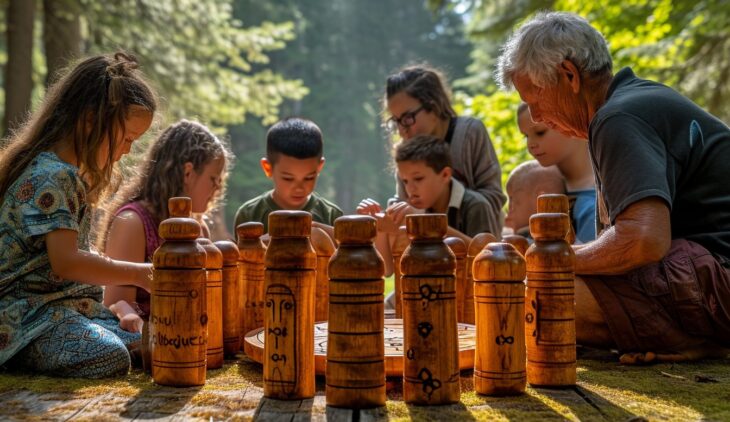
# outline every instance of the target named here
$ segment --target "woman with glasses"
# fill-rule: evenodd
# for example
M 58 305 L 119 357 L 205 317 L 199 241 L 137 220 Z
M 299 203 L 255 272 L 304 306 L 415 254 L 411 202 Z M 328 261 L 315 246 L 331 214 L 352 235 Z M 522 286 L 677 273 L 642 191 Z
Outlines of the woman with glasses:
M 384 102 L 384 113 L 389 116 L 386 126 L 391 134 L 398 133 L 401 139 L 405 142 L 417 135 L 432 135 L 449 144 L 452 158 L 453 176 L 468 188 L 478 192 L 486 198 L 490 208 L 490 232 L 496 236 L 501 236 L 503 220 L 502 209 L 506 199 L 501 187 L 501 170 L 495 151 L 485 127 L 481 121 L 470 117 L 457 116 L 451 104 L 448 87 L 439 71 L 428 66 L 421 65 L 406 67 L 387 78 Z M 403 183 L 397 176 L 397 199 L 403 201 L 408 199 Z M 396 222 L 400 222 L 410 210 L 405 205 L 391 216 Z

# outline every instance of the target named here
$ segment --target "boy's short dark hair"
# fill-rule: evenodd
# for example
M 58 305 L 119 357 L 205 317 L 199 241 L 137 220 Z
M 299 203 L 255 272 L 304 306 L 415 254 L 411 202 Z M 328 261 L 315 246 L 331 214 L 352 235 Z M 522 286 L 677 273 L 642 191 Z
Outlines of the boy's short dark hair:
M 419 135 L 408 140 L 402 141 L 396 146 L 395 159 L 396 163 L 407 161 L 415 162 L 416 161 L 421 161 L 425 162 L 427 166 L 431 168 L 437 173 L 441 172 L 446 167 L 451 167 L 452 165 L 449 145 L 445 142 L 433 136 L 427 135 Z
M 280 121 L 273 125 L 267 132 L 267 147 L 266 151 L 267 159 L 273 164 L 277 161 L 280 154 L 290 156 L 298 159 L 317 158 L 321 158 L 323 154 L 323 147 L 322 134 L 320 128 L 313 122 L 307 119 L 292 117 Z

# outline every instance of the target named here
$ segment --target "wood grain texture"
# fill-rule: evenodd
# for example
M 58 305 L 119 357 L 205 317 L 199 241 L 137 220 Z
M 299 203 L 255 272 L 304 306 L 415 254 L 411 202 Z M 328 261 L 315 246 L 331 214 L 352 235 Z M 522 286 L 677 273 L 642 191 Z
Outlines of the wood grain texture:
M 224 362 L 223 339 L 223 277 L 222 273 L 223 255 L 210 239 L 204 238 L 197 238 L 197 243 L 203 247 L 206 252 L 206 311 L 208 316 L 207 333 L 207 369 L 217 369 L 222 367 Z
M 335 238 L 339 245 L 329 264 L 329 275 L 330 279 L 326 379 L 326 403 L 330 406 L 357 409 L 384 406 L 386 401 L 383 301 L 384 281 L 384 264 L 373 243 L 377 233 L 376 220 L 369 216 L 343 216 L 335 221 Z
M 311 236 L 311 242 L 317 254 L 317 258 L 315 298 L 315 321 L 326 321 L 329 315 L 328 306 L 329 308 L 329 286 L 328 267 L 330 259 L 335 251 L 335 246 L 328 234 L 320 228 L 316 227 L 312 227 Z
M 310 240 L 312 215 L 303 211 L 274 211 L 269 216 L 269 232 L 271 239 L 264 258 L 265 271 L 264 288 L 264 298 L 266 305 L 264 316 L 264 328 L 266 335 L 264 355 L 264 397 L 282 400 L 300 400 L 313 397 L 315 392 L 314 341 L 314 308 L 317 256 Z
M 475 324 L 474 295 L 473 262 L 476 257 L 488 243 L 495 242 L 497 241 L 496 237 L 489 233 L 480 233 L 473 237 L 468 247 L 466 262 L 466 279 L 464 291 L 464 320 L 459 322 L 470 324 Z
M 411 242 L 401 258 L 403 298 L 404 355 L 403 388 L 403 399 L 408 404 L 431 405 L 458 403 L 460 397 L 457 324 L 456 317 L 456 288 L 455 284 L 456 258 L 443 240 L 447 227 L 446 214 L 423 214 L 406 216 L 407 232 Z
M 395 305 L 395 318 L 402 318 L 402 285 L 401 281 L 402 275 L 400 264 L 400 261 L 403 253 L 410 243 L 405 226 L 399 227 L 399 230 L 395 237 L 392 247 L 391 252 L 393 260 Z
M 477 339 L 475 357 L 474 386 L 477 393 L 489 395 L 511 395 L 524 393 L 526 385 L 526 353 L 524 331 L 524 314 L 525 288 L 524 281 L 526 273 L 525 261 L 523 257 L 510 243 L 489 243 L 475 259 L 473 264 Z
M 248 222 L 240 225 L 236 228 L 238 240 L 239 255 L 240 295 L 240 310 L 241 346 L 243 350 L 246 333 L 264 326 L 263 318 L 265 306 L 264 297 L 264 258 L 267 246 L 260 240 L 264 233 L 264 227 L 262 223 L 256 222 Z
M 466 288 L 466 265 L 467 245 L 463 240 L 457 237 L 447 237 L 444 241 L 446 245 L 450 248 L 456 259 L 456 271 L 455 275 L 456 279 L 456 295 L 457 317 L 458 322 L 464 322 L 464 315 Z
M 544 194 L 539 196 L 538 195 L 536 213 L 564 213 L 570 217 L 569 198 L 563 194 Z M 569 219 L 568 229 L 564 239 L 570 244 L 575 243 L 576 239 L 575 232 L 572 224 Z
M 223 265 L 222 269 L 223 283 L 223 288 L 222 292 L 223 298 L 223 335 L 224 355 L 232 357 L 241 350 L 241 339 L 240 314 L 242 310 L 240 305 L 241 299 L 240 278 L 238 260 L 240 255 L 239 250 L 235 243 L 228 241 L 217 241 L 213 243 L 221 252 L 223 256 Z
M 191 202 L 189 198 L 170 198 L 169 203 L 170 218 L 160 224 L 159 233 L 165 241 L 153 255 L 153 277 L 151 289 L 151 306 L 149 322 L 149 332 L 152 360 L 152 377 L 157 384 L 170 386 L 197 386 L 205 384 L 206 373 L 207 329 L 206 276 L 204 268 L 206 260 L 206 252 L 195 240 L 200 232 L 200 225 L 191 217 Z
M 574 268 L 575 256 L 571 246 L 564 240 L 570 218 L 564 213 L 534 214 L 530 219 L 530 232 L 536 242 L 526 252 L 527 286 L 525 301 L 525 333 L 527 349 L 527 381 L 534 386 L 565 387 L 576 385 L 576 345 L 574 287 Z

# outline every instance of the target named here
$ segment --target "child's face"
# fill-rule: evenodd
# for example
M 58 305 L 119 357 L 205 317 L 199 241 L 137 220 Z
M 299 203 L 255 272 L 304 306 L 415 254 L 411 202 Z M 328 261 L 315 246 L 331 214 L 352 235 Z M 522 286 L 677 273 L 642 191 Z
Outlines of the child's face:
M 189 162 L 185 164 L 185 169 L 184 194 L 192 199 L 192 213 L 202 213 L 206 212 L 209 205 L 222 186 L 222 176 L 225 166 L 225 157 L 217 157 L 210 161 L 197 171 L 193 168 L 193 164 Z
M 125 155 L 129 153 L 133 142 L 140 138 L 149 128 L 151 125 L 153 117 L 152 113 L 136 106 L 132 106 L 129 115 L 124 124 L 124 128 L 119 127 L 115 130 L 114 151 L 114 156 L 110 158 L 112 163 L 119 161 Z M 108 139 L 105 137 L 98 151 L 97 160 L 100 168 L 104 168 L 110 155 Z
M 448 166 L 438 173 L 430 167 L 423 161 L 404 161 L 397 163 L 398 173 L 404 184 L 408 197 L 409 204 L 415 208 L 423 209 L 432 208 L 444 195 L 448 195 L 451 178 L 451 170 Z
M 260 162 L 265 173 L 273 182 L 274 186 L 274 190 L 273 194 L 275 202 L 283 209 L 294 210 L 302 209 L 306 204 L 315 188 L 318 175 L 324 164 L 324 158 L 312 158 L 300 159 L 282 154 L 279 154 L 275 163 L 271 163 L 265 157 Z
M 532 214 L 536 213 L 536 198 L 530 194 L 529 189 L 524 189 L 520 187 L 516 188 L 507 184 L 508 204 L 508 211 L 505 220 L 505 226 L 509 227 L 516 231 L 529 225 L 529 219 Z
M 389 112 L 393 117 L 401 120 L 413 120 L 413 122 L 408 128 L 398 123 L 398 133 L 403 140 L 407 140 L 418 135 L 435 135 L 438 126 L 440 122 L 440 118 L 432 112 L 426 110 L 418 100 L 403 92 L 399 92 L 392 96 L 387 101 L 387 107 Z M 413 119 L 409 119 L 409 115 L 413 117 Z
M 568 137 L 555 130 L 550 129 L 546 125 L 532 121 L 529 110 L 522 111 L 518 118 L 518 125 L 521 132 L 526 137 L 528 152 L 544 167 L 558 164 L 564 160 L 575 148 L 579 148 L 582 141 L 577 139 Z

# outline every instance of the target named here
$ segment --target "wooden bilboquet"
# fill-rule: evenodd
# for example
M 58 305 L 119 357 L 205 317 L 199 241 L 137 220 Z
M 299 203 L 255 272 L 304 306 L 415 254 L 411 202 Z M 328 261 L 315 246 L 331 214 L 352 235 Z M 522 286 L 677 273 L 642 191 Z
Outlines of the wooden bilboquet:
M 377 233 L 376 220 L 369 216 L 345 216 L 337 219 L 334 226 L 335 234 L 339 247 L 329 263 L 329 275 L 330 279 L 326 379 L 326 403 L 330 406 L 356 409 L 384 406 L 386 401 L 385 375 L 383 299 L 384 285 L 384 264 L 373 243 Z
M 407 231 L 411 242 L 401 258 L 403 298 L 404 361 L 403 382 L 403 397 L 405 402 L 412 404 L 433 405 L 455 403 L 460 399 L 455 280 L 456 258 L 443 240 L 447 230 L 447 217 L 443 214 L 422 214 L 406 216 Z
M 393 261 L 394 292 L 395 300 L 395 318 L 402 318 L 402 284 L 401 280 L 402 276 L 400 262 L 403 253 L 410 243 L 405 227 L 401 226 L 399 229 L 395 237 L 391 250 Z
M 205 383 L 206 370 L 207 330 L 208 317 L 206 313 L 206 277 L 205 273 L 206 251 L 194 241 L 200 234 L 200 225 L 191 217 L 192 201 L 188 198 L 170 198 L 169 203 L 169 218 L 159 225 L 159 236 L 166 241 L 153 254 L 153 279 L 151 289 L 151 306 L 149 322 L 149 335 L 151 344 L 152 364 L 152 377 L 157 384 L 170 386 L 199 386 Z
M 523 257 L 529 247 L 529 242 L 526 237 L 519 235 L 513 234 L 511 235 L 507 235 L 502 238 L 502 242 L 511 244 Z
M 315 295 L 315 321 L 326 321 L 329 315 L 328 306 L 329 308 L 329 288 L 328 267 L 330 259 L 335 251 L 335 246 L 328 234 L 320 228 L 316 227 L 312 227 L 311 240 L 313 246 L 317 254 L 316 282 Z
M 486 232 L 478 234 L 472 238 L 468 248 L 466 260 L 466 280 L 464 288 L 464 308 L 463 321 L 458 321 L 470 324 L 475 324 L 474 293 L 473 264 L 475 258 L 489 242 L 497 242 L 497 239 L 491 234 Z
M 538 195 L 536 213 L 563 213 L 570 216 L 569 201 L 568 197 L 563 194 L 544 194 L 539 196 Z M 573 226 L 569 218 L 569 226 L 566 234 L 565 239 L 569 244 L 574 244 L 576 239 Z
M 509 395 L 524 393 L 526 384 L 526 359 L 524 321 L 525 286 L 524 281 L 526 270 L 524 257 L 511 245 L 506 243 L 489 243 L 475 259 L 473 264 L 477 341 L 475 355 L 474 386 L 477 393 L 489 395 Z
M 222 305 L 223 315 L 222 321 L 224 354 L 232 357 L 241 350 L 240 314 L 241 310 L 240 303 L 241 298 L 238 259 L 239 261 L 239 251 L 237 245 L 230 241 L 217 241 L 213 244 L 221 251 L 223 259 L 222 277 L 223 281 L 223 287 L 222 291 L 223 301 Z
M 464 308 L 466 289 L 466 271 L 465 260 L 467 252 L 467 246 L 463 240 L 457 237 L 447 237 L 444 241 L 449 247 L 456 258 L 456 271 L 455 275 L 456 279 L 456 295 L 457 317 L 458 322 L 464 322 Z
M 236 229 L 238 239 L 241 299 L 240 304 L 240 314 L 241 348 L 243 349 L 245 335 L 252 330 L 263 327 L 265 306 L 264 297 L 264 258 L 266 251 L 266 245 L 262 242 L 261 237 L 264 233 L 264 225 L 259 222 L 247 222 L 239 225 Z
M 222 274 L 223 258 L 222 254 L 209 238 L 198 238 L 197 241 L 206 251 L 206 311 L 208 316 L 207 333 L 207 369 L 217 369 L 222 367 L 224 362 L 223 341 L 223 323 L 222 319 L 223 315 L 223 278 Z
M 265 255 L 265 300 L 264 327 L 266 334 L 264 357 L 264 396 L 268 398 L 287 400 L 299 400 L 313 397 L 315 393 L 314 334 L 314 305 L 317 256 L 310 240 L 312 216 L 306 211 L 275 211 L 269 214 L 269 234 L 271 239 Z
M 527 380 L 531 385 L 542 386 L 573 386 L 576 382 L 576 340 L 574 290 L 574 268 L 575 256 L 571 247 L 565 240 L 569 219 L 567 215 L 562 213 L 534 214 L 530 219 L 530 231 L 535 241 L 526 253 L 527 283 L 525 302 L 525 333 L 527 349 Z

